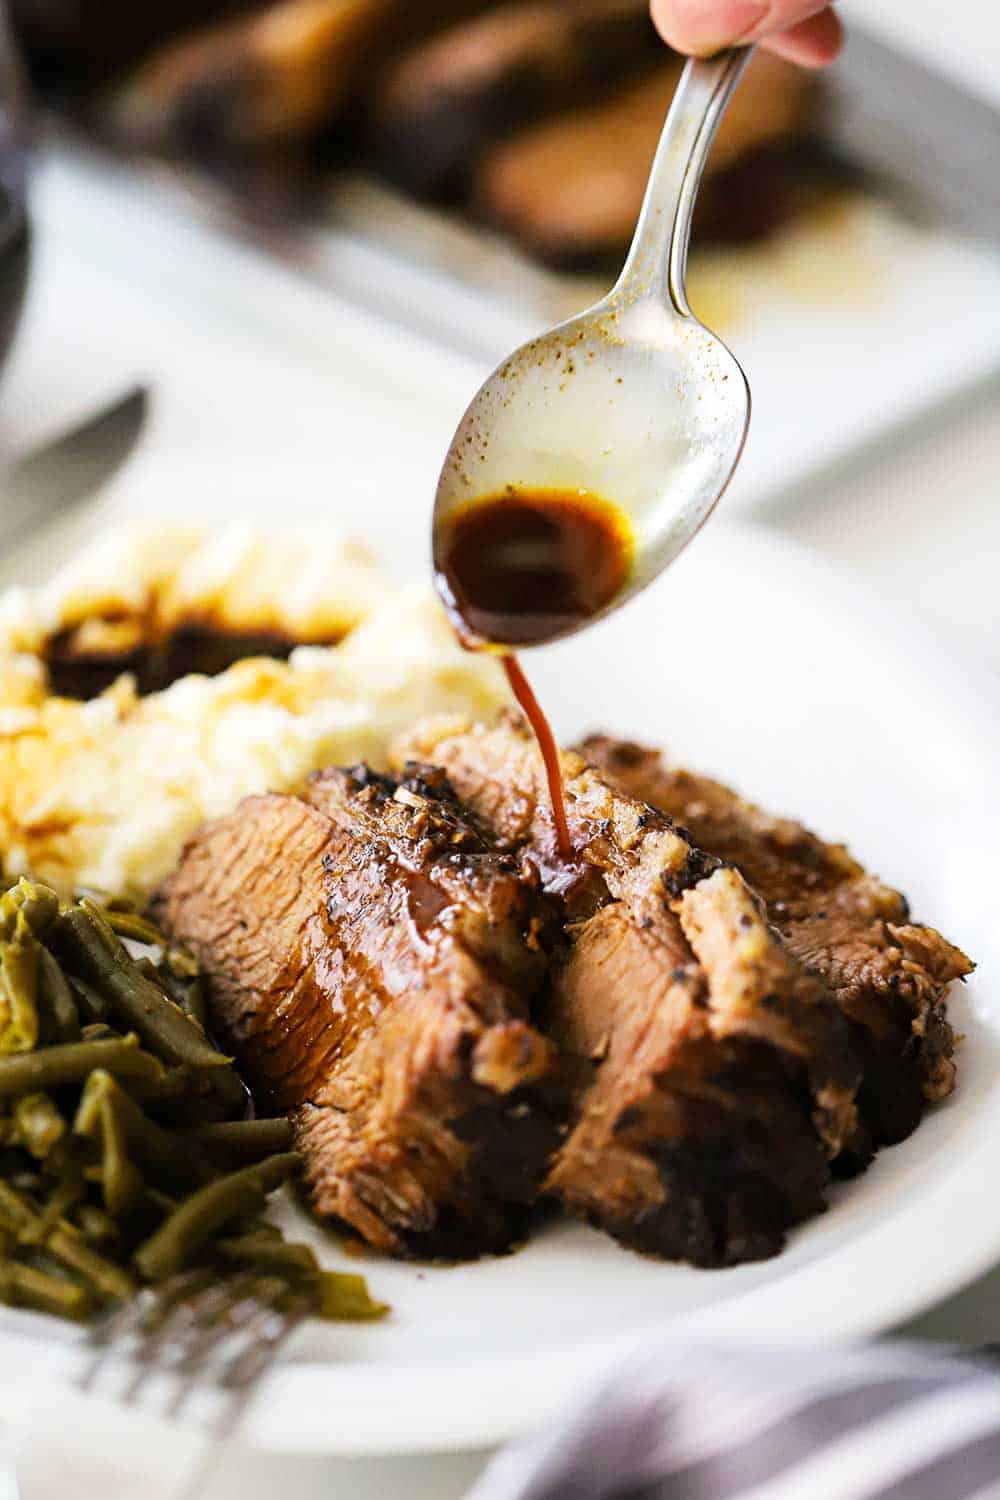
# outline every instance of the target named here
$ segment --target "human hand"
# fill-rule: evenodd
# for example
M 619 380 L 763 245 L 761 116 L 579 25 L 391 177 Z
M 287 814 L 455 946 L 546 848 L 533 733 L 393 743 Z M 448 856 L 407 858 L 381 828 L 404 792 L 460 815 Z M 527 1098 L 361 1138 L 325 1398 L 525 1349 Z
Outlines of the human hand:
M 843 39 L 843 28 L 832 7 L 821 0 L 650 0 L 653 19 L 662 36 L 676 50 L 687 54 L 708 55 L 732 44 L 758 42 L 770 50 L 806 67 L 820 67 L 831 61 L 839 52 Z

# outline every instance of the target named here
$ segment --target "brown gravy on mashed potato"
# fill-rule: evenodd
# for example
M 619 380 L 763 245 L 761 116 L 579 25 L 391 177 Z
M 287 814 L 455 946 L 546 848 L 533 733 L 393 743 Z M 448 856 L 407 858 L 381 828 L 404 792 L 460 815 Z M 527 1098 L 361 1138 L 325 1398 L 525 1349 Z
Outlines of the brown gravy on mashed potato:
M 275 631 L 233 631 L 210 623 L 186 622 L 162 639 L 144 641 L 134 621 L 109 619 L 57 632 L 45 645 L 43 656 L 53 694 L 86 701 L 105 691 L 123 672 L 133 675 L 139 695 L 161 691 L 179 679 L 193 673 L 214 677 L 244 658 L 263 657 L 284 661 L 301 642 Z M 309 644 L 336 645 L 344 632 Z

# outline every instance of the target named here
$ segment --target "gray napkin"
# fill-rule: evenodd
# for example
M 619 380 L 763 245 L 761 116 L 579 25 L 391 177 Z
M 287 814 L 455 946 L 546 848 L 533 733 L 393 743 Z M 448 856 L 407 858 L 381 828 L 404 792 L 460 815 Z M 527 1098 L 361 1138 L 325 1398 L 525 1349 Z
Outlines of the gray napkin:
M 918 1345 L 881 1345 L 855 1350 L 789 1351 L 701 1348 L 666 1342 L 635 1356 L 553 1429 L 502 1452 L 475 1485 L 467 1500 L 797 1500 L 962 1500 L 1000 1494 L 1000 1379 L 987 1359 L 975 1362 Z

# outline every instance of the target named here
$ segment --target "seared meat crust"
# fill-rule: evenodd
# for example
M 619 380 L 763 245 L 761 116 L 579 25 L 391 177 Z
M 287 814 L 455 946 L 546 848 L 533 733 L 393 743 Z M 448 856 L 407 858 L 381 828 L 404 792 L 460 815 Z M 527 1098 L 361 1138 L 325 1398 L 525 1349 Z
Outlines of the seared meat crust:
M 545 887 L 562 908 L 568 942 L 552 968 L 545 1018 L 550 1033 L 571 1058 L 575 1073 L 575 1123 L 555 1158 L 546 1185 L 569 1206 L 632 1245 L 705 1265 L 727 1265 L 777 1252 L 789 1225 L 821 1208 L 828 1160 L 853 1144 L 857 1128 L 854 1098 L 861 1072 L 849 1046 L 846 1025 L 821 981 L 805 972 L 764 921 L 758 901 L 739 873 L 698 849 L 668 817 L 620 792 L 575 754 L 563 754 L 568 821 L 580 864 L 570 877 L 558 861 L 540 761 L 533 740 L 521 722 L 509 716 L 494 728 L 456 731 L 455 723 L 425 726 L 401 749 L 441 766 L 460 797 L 497 842 L 539 869 Z
M 154 903 L 162 923 L 197 954 L 210 983 L 214 1026 L 239 1058 L 257 1098 L 292 1112 L 313 1203 L 319 1213 L 342 1221 L 377 1248 L 394 1253 L 465 1255 L 506 1248 L 519 1231 L 519 1209 L 532 1202 L 556 1137 L 555 1049 L 531 1024 L 528 997 L 537 991 L 546 970 L 538 939 L 544 917 L 539 900 L 510 860 L 493 852 L 461 813 L 439 775 L 392 781 L 361 769 L 320 773 L 301 796 L 273 795 L 246 799 L 233 814 L 206 825 L 191 839 Z
M 972 972 L 972 961 L 934 929 L 911 922 L 905 897 L 865 871 L 843 846 L 826 843 L 797 822 L 769 815 L 717 781 L 669 766 L 657 751 L 596 735 L 581 746 L 583 755 L 623 790 L 678 819 L 701 847 L 737 867 L 766 903 L 768 921 L 780 932 L 786 948 L 829 987 L 849 1020 L 865 1072 L 858 1102 L 868 1137 L 868 1151 L 903 1138 L 917 1126 L 925 1103 L 946 1097 L 954 1087 L 953 1037 L 944 1002 L 949 983 Z M 861 1165 L 856 1156 L 841 1165 Z

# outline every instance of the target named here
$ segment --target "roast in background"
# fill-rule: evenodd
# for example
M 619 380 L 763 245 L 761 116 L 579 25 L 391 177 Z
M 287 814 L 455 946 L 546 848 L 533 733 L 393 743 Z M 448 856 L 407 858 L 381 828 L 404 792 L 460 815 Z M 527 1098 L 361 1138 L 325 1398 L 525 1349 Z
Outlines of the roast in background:
M 680 75 L 681 59 L 667 52 L 651 25 L 645 0 L 511 0 L 497 5 L 474 0 L 276 0 L 268 5 L 179 3 L 146 7 L 14 0 L 16 28 L 40 91 L 121 148 L 190 159 L 257 197 L 296 195 L 306 203 L 335 169 L 359 165 L 418 198 L 457 209 L 476 222 L 500 228 L 535 256 L 558 267 L 598 266 L 619 256 L 631 237 L 663 119 Z M 702 242 L 754 241 L 785 223 L 831 173 L 817 134 L 822 87 L 811 77 L 774 57 L 758 56 L 715 145 L 695 229 Z

